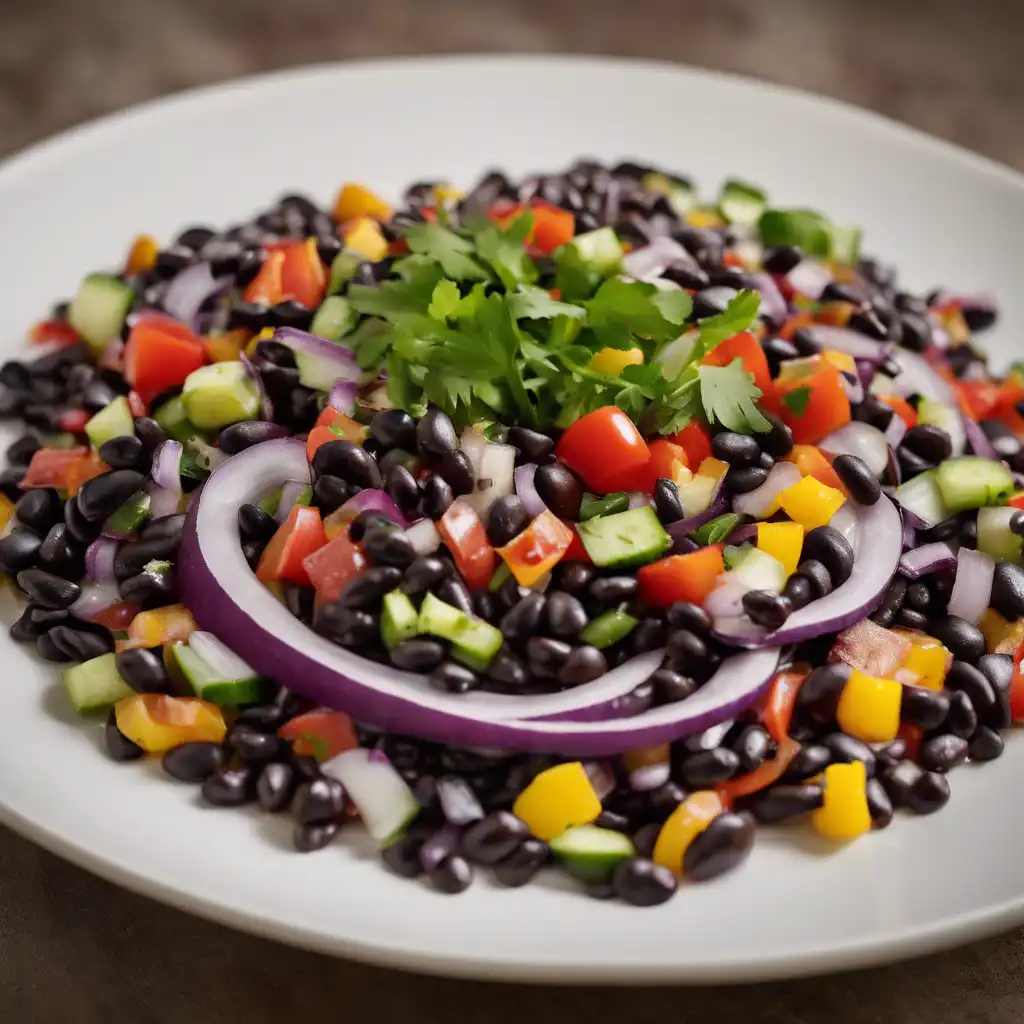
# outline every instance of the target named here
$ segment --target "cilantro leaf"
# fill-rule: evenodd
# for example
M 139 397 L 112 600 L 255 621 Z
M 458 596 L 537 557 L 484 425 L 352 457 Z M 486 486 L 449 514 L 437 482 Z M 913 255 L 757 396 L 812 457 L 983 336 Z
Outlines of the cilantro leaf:
M 440 321 L 444 321 L 455 314 L 462 300 L 457 284 L 449 279 L 443 279 L 435 286 L 427 312 L 433 318 Z
M 589 325 L 603 345 L 616 348 L 629 348 L 635 346 L 634 337 L 638 336 L 660 342 L 668 341 L 677 336 L 691 309 L 690 295 L 680 289 L 662 293 L 652 284 L 634 281 L 624 281 L 612 278 L 606 281 L 599 287 L 593 299 L 585 302 Z
M 544 289 L 523 284 L 519 288 L 517 292 L 509 297 L 509 304 L 515 319 L 552 319 L 561 315 L 582 320 L 586 315 L 586 311 L 580 306 L 556 300 Z
M 722 342 L 750 328 L 756 319 L 760 306 L 760 294 L 752 290 L 741 290 L 729 303 L 724 312 L 698 320 L 699 337 L 698 342 L 691 357 L 693 361 L 698 361 Z
M 792 412 L 794 416 L 799 417 L 803 415 L 811 396 L 811 389 L 808 387 L 799 387 L 783 395 L 782 400 L 783 404 Z
M 710 424 L 719 423 L 731 430 L 739 433 L 764 432 L 771 429 L 771 424 L 756 407 L 755 401 L 763 396 L 761 390 L 754 384 L 753 375 L 744 369 L 742 362 L 738 357 L 725 367 L 702 365 L 697 368 L 702 403 L 705 414 Z
M 431 301 L 434 289 L 443 276 L 442 268 L 433 260 L 411 262 L 411 258 L 402 261 L 404 277 L 385 281 L 378 285 L 350 285 L 345 295 L 355 312 L 380 317 L 391 323 L 398 323 L 403 317 L 424 315 Z
M 556 263 L 555 285 L 560 290 L 563 301 L 573 302 L 591 297 L 603 279 L 601 274 L 585 259 L 574 245 L 567 245 L 560 248 L 555 255 Z
M 518 285 L 531 283 L 537 280 L 538 269 L 525 250 L 525 239 L 532 228 L 533 219 L 531 211 L 527 211 L 512 224 L 508 230 L 502 232 L 497 226 L 489 225 L 476 233 L 475 240 L 478 256 L 492 268 L 507 291 L 513 291 Z
M 379 367 L 393 341 L 393 327 L 380 318 L 365 318 L 359 323 L 354 332 L 345 339 L 348 346 L 352 348 L 356 355 L 357 362 L 362 369 L 375 369 Z
M 457 280 L 486 281 L 491 275 L 472 255 L 474 247 L 471 241 L 437 224 L 425 222 L 412 224 L 406 231 L 405 238 L 412 252 L 416 254 L 430 257 L 438 262 L 446 275 Z

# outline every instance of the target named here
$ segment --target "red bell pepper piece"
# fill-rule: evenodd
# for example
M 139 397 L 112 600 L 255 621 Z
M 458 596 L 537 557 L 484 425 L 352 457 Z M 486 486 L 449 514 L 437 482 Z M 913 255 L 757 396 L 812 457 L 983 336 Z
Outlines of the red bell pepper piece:
M 311 506 L 294 505 L 286 520 L 277 530 L 264 551 L 256 570 L 257 579 L 266 584 L 278 580 L 283 580 L 308 585 L 310 581 L 304 562 L 306 557 L 324 545 L 326 540 L 319 510 Z
M 567 429 L 558 443 L 557 450 L 558 457 L 580 475 L 591 490 L 598 493 L 611 493 L 617 489 L 616 481 L 646 466 L 650 460 L 649 449 L 636 427 L 627 415 L 615 406 L 605 406 L 580 418 Z
M 806 672 L 784 671 L 776 674 L 761 706 L 761 720 L 773 739 L 780 743 L 789 736 L 795 705 L 800 689 L 806 676 Z
M 124 376 L 146 404 L 165 389 L 182 385 L 189 374 L 203 366 L 206 360 L 204 348 L 199 338 L 184 325 L 168 317 L 158 315 L 142 318 L 131 330 L 124 351 Z
M 91 415 L 84 409 L 67 409 L 58 414 L 56 422 L 60 430 L 70 433 L 79 434 L 84 432 L 86 424 Z
M 778 410 L 784 421 L 790 427 L 795 442 L 799 444 L 815 444 L 829 434 L 850 422 L 851 416 L 850 403 L 842 383 L 839 369 L 823 357 L 811 357 L 806 372 L 775 381 L 775 391 L 780 400 Z M 799 389 L 807 389 L 806 402 L 799 415 L 787 406 L 784 400 L 784 396 Z
M 281 301 L 284 293 L 283 284 L 283 271 L 285 260 L 285 254 L 281 251 L 275 251 L 270 253 L 256 276 L 247 287 L 244 294 L 244 301 L 252 303 L 262 303 L 268 305 L 273 305 Z
M 720 784 L 716 789 L 723 802 L 730 806 L 738 799 L 760 791 L 777 782 L 789 767 L 801 748 L 801 744 L 786 736 L 778 745 L 774 758 L 767 760 L 755 770 Z
M 315 238 L 311 237 L 305 241 L 289 245 L 284 251 L 284 260 L 281 272 L 282 297 L 293 298 L 308 308 L 314 308 L 320 305 L 325 296 L 328 282 L 327 269 L 319 255 Z
M 534 248 L 545 254 L 550 254 L 556 249 L 572 240 L 575 232 L 575 218 L 571 212 L 540 200 L 535 200 L 530 204 L 534 219 L 533 239 L 532 244 Z
M 901 396 L 897 395 L 888 395 L 880 394 L 875 396 L 878 400 L 892 408 L 897 415 L 899 415 L 909 429 L 917 424 L 917 413 L 907 400 Z
M 335 601 L 349 581 L 362 573 L 368 564 L 360 546 L 349 540 L 348 530 L 343 530 L 328 542 L 305 556 L 303 560 L 303 567 L 309 580 L 316 590 L 318 598 L 325 602 Z
M 528 527 L 497 552 L 506 563 L 520 585 L 528 587 L 533 586 L 563 558 L 571 546 L 574 538 L 578 539 L 576 532 L 571 526 L 561 521 L 548 509 L 531 521 Z
M 278 736 L 292 743 L 294 754 L 299 755 L 312 755 L 319 761 L 325 761 L 359 746 L 354 724 L 349 716 L 343 712 L 327 708 L 315 708 L 291 719 L 278 729 Z
M 485 528 L 474 508 L 466 501 L 458 499 L 453 502 L 437 524 L 442 540 L 453 556 L 457 567 L 470 590 L 480 590 L 486 588 L 494 572 L 496 561 L 496 552 L 488 540 Z
M 90 458 L 90 449 L 83 446 L 66 449 L 40 448 L 33 454 L 27 471 L 19 485 L 21 489 L 48 488 L 66 490 L 68 472 L 71 466 Z
M 685 427 L 669 439 L 676 444 L 682 447 L 687 457 L 687 463 L 689 467 L 698 467 L 703 460 L 711 456 L 711 439 L 709 431 L 701 424 L 694 419 Z
M 639 590 L 642 601 L 657 607 L 666 607 L 677 601 L 690 601 L 700 606 L 714 587 L 718 578 L 724 571 L 724 564 L 721 545 L 712 545 L 690 554 L 669 556 L 638 569 Z
M 30 331 L 29 339 L 32 344 L 40 344 L 51 343 L 65 345 L 72 345 L 81 341 L 80 335 L 67 321 L 59 319 L 50 319 L 35 323 Z

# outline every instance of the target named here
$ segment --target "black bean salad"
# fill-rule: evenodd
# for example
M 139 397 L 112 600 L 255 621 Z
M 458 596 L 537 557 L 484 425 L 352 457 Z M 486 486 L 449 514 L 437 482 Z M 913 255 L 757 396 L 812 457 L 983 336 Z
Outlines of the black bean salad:
M 0 366 L 0 410 L 28 428 L 8 449 L 0 490 L 0 566 L 28 600 L 10 634 L 58 664 L 75 708 L 104 716 L 105 748 L 117 762 L 158 755 L 171 778 L 196 785 L 211 807 L 250 805 L 292 817 L 296 851 L 317 851 L 360 822 L 379 843 L 386 867 L 449 894 L 465 890 L 481 868 L 512 888 L 554 864 L 591 895 L 648 907 L 741 865 L 753 847 L 756 825 L 799 818 L 836 843 L 888 826 L 898 808 L 925 815 L 946 805 L 951 768 L 1001 756 L 1004 732 L 1023 715 L 1024 366 L 996 377 L 972 338 L 997 318 L 988 298 L 900 290 L 891 266 L 860 255 L 860 233 L 806 209 L 777 209 L 750 183 L 727 181 L 715 203 L 702 203 L 687 179 L 629 161 L 611 167 L 589 160 L 517 183 L 493 171 L 466 194 L 440 181 L 413 184 L 396 208 L 360 184 L 345 184 L 330 211 L 294 194 L 240 226 L 187 228 L 167 247 L 139 235 L 121 272 L 92 274 L 32 332 L 29 356 Z

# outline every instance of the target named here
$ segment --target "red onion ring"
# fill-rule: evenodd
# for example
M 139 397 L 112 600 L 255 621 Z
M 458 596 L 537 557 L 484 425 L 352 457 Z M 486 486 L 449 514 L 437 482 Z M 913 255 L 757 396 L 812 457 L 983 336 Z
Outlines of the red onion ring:
M 528 463 L 516 467 L 514 474 L 515 491 L 528 515 L 535 517 L 542 514 L 548 508 L 539 495 L 534 484 L 534 478 L 538 467 L 534 464 Z

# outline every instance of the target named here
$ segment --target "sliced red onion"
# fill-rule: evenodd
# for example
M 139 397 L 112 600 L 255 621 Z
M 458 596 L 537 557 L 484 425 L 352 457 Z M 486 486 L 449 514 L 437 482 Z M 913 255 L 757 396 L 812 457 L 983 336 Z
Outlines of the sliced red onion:
M 718 584 L 705 600 L 703 607 L 715 620 L 738 618 L 743 616 L 744 610 L 742 602 L 743 598 L 750 588 L 741 581 L 735 578 L 732 573 L 726 573 L 719 577 Z
M 812 338 L 821 348 L 839 351 L 858 359 L 868 361 L 876 367 L 887 359 L 895 351 L 892 343 L 878 341 L 850 328 L 824 324 L 815 324 L 806 328 Z
M 435 870 L 445 858 L 457 851 L 461 839 L 462 829 L 452 823 L 447 823 L 436 830 L 424 841 L 419 851 L 419 858 L 421 867 L 424 872 L 429 874 Z
M 900 559 L 898 570 L 901 575 L 914 580 L 931 573 L 952 568 L 957 565 L 957 556 L 948 544 L 940 542 L 934 542 L 905 552 Z
M 802 475 L 798 467 L 793 463 L 781 461 L 774 465 L 763 483 L 752 491 L 734 496 L 732 504 L 735 512 L 741 515 L 749 515 L 756 519 L 764 517 L 772 506 L 780 492 L 800 482 Z
M 366 488 L 347 500 L 339 509 L 339 518 L 344 519 L 349 518 L 353 519 L 361 512 L 378 512 L 398 525 L 405 528 L 408 524 L 406 519 L 393 499 L 383 490 L 372 488 Z M 307 482 L 298 484 L 300 490 L 308 485 L 309 471 L 307 465 L 303 479 Z M 299 472 L 296 467 L 295 473 Z
M 983 458 L 994 460 L 999 460 L 999 455 L 984 431 L 973 417 L 963 414 L 962 418 L 967 446 L 971 452 Z
M 695 752 L 714 749 L 720 746 L 729 730 L 734 724 L 732 720 L 725 720 L 714 725 L 699 733 L 694 734 L 683 739 L 683 746 L 688 750 Z
M 815 301 L 819 300 L 823 291 L 834 278 L 833 272 L 823 265 L 810 260 L 804 260 L 788 273 L 787 280 L 790 286 L 799 293 Z
M 166 440 L 159 445 L 155 451 L 152 463 L 151 479 L 156 486 L 179 491 L 181 486 L 180 475 L 180 464 L 183 453 L 183 445 L 177 440 Z
M 617 783 L 614 771 L 610 765 L 604 761 L 595 760 L 586 762 L 584 768 L 593 789 L 599 800 L 603 800 L 614 791 Z
M 654 651 L 631 660 L 592 683 L 537 698 L 473 692 L 461 695 L 436 692 L 425 678 L 369 661 L 317 635 L 291 614 L 255 578 L 241 552 L 236 509 L 308 470 L 303 442 L 291 439 L 264 442 L 233 457 L 212 475 L 190 507 L 176 565 L 182 598 L 199 624 L 233 650 L 242 651 L 254 669 L 269 678 L 287 680 L 290 689 L 323 704 L 344 710 L 360 722 L 455 745 L 559 753 L 584 757 L 600 757 L 667 742 L 735 716 L 759 697 L 778 665 L 778 650 L 772 648 L 726 658 L 709 682 L 688 699 L 638 714 L 630 693 L 657 667 L 664 652 Z M 590 720 L 564 720 L 569 714 Z
M 893 386 L 900 395 L 907 396 L 917 394 L 956 408 L 958 404 L 956 394 L 952 386 L 939 373 L 935 371 L 923 357 L 906 349 L 898 348 L 893 351 L 892 356 L 901 367 L 901 372 L 893 380 Z
M 770 632 L 744 619 L 728 620 L 715 624 L 715 633 L 722 640 L 740 647 L 779 646 L 802 642 L 830 632 L 836 632 L 871 614 L 879 605 L 896 570 L 902 553 L 902 523 L 896 506 L 884 494 L 875 505 L 865 506 L 850 501 L 858 515 L 858 535 L 861 541 L 857 550 L 852 573 L 848 580 L 829 594 L 794 612 L 780 629 Z
M 689 554 L 694 552 L 700 549 L 701 545 L 688 536 L 684 535 L 672 536 L 672 547 L 669 552 L 674 555 Z
M 844 390 L 850 403 L 855 405 L 861 403 L 864 399 L 865 392 L 863 383 L 859 376 L 845 371 L 840 371 L 840 380 Z
M 754 540 L 756 541 L 758 529 L 758 523 L 744 523 L 733 530 L 726 539 L 726 543 L 730 545 L 738 546 L 748 541 Z
M 284 522 L 288 517 L 298 498 L 309 484 L 296 481 L 288 481 L 282 485 L 280 496 L 275 514 L 275 520 L 280 523 Z
M 760 314 L 768 318 L 773 325 L 780 326 L 786 321 L 788 314 L 788 305 L 773 277 L 767 273 L 762 272 L 748 275 L 751 284 L 761 295 Z
M 859 517 L 855 506 L 847 500 L 834 514 L 827 524 L 838 532 L 855 548 L 858 542 Z
M 515 491 L 528 515 L 535 517 L 543 513 L 546 509 L 546 505 L 540 497 L 534 485 L 534 481 L 537 465 L 529 463 L 515 467 L 514 478 Z
M 988 608 L 991 597 L 995 566 L 994 558 L 983 552 L 961 547 L 956 558 L 957 569 L 954 583 L 948 605 L 948 613 L 977 625 Z
M 90 580 L 82 584 L 79 596 L 69 608 L 70 615 L 82 620 L 90 620 L 95 616 L 121 601 L 118 585 L 113 576 L 113 567 L 111 563 L 111 573 L 109 577 Z
M 898 448 L 908 430 L 906 423 L 902 417 L 894 412 L 891 417 L 885 429 L 884 434 L 885 440 L 892 450 Z
M 163 296 L 162 304 L 165 311 L 180 321 L 193 328 L 200 308 L 206 300 L 230 286 L 233 279 L 229 276 L 214 278 L 210 263 L 200 262 L 187 267 L 178 273 L 170 282 Z
M 638 792 L 648 792 L 659 788 L 669 781 L 671 773 L 671 764 L 667 761 L 638 767 L 629 773 L 628 782 L 631 790 Z
M 328 396 L 328 406 L 347 416 L 352 416 L 355 410 L 355 402 L 358 391 L 358 384 L 352 380 L 339 379 L 331 386 Z
M 89 545 L 85 553 L 85 567 L 87 576 L 92 580 L 100 581 L 113 578 L 115 574 L 114 563 L 118 548 L 117 540 L 104 537 L 100 537 Z
M 513 493 L 515 489 L 514 477 L 517 449 L 510 445 L 504 444 L 488 443 L 481 448 L 477 448 L 468 456 L 473 466 L 475 479 L 473 492 L 465 498 L 483 520 L 495 500 Z
M 819 442 L 819 447 L 832 455 L 848 454 L 861 458 L 875 476 L 880 478 L 886 470 L 889 458 L 889 445 L 882 431 L 872 425 L 857 421 L 852 421 L 828 435 Z
M 146 485 L 146 491 L 150 496 L 151 500 L 150 511 L 150 518 L 156 519 L 175 514 L 178 512 L 182 496 L 182 490 L 158 487 L 151 482 Z
M 649 496 L 640 491 L 630 491 L 628 494 L 628 510 L 634 510 L 650 506 L 651 502 Z
M 711 520 L 726 513 L 729 509 L 728 500 L 721 485 L 710 506 L 702 511 L 664 527 L 673 539 L 674 544 L 689 540 L 687 535 Z M 674 553 L 684 553 L 679 550 Z
M 436 792 L 442 812 L 449 823 L 456 826 L 466 826 L 483 818 L 484 810 L 469 783 L 461 776 L 444 775 L 437 780 Z
M 437 551 L 441 544 L 441 537 L 433 521 L 425 518 L 407 528 L 405 533 L 419 557 L 429 555 Z
M 381 751 L 357 748 L 342 753 L 321 765 L 321 772 L 340 781 L 360 813 L 363 824 L 373 839 L 384 841 L 396 835 L 422 809 L 409 787 Z
M 337 380 L 342 379 L 357 381 L 362 377 L 362 371 L 351 348 L 332 342 L 295 328 L 283 327 L 276 330 L 273 340 L 291 349 L 299 372 L 300 383 L 316 390 L 328 391 Z
M 274 418 L 274 407 L 267 391 L 261 374 L 255 364 L 243 350 L 238 357 L 246 370 L 249 377 L 254 383 L 260 398 L 261 417 L 266 421 L 273 422 Z
M 648 281 L 661 277 L 665 270 L 671 267 L 697 268 L 697 264 L 692 255 L 679 243 L 669 237 L 658 237 L 645 246 L 633 250 L 622 258 L 623 273 L 637 280 Z
M 916 529 L 905 516 L 903 524 L 902 539 L 902 544 L 904 552 L 911 550 L 916 547 Z

